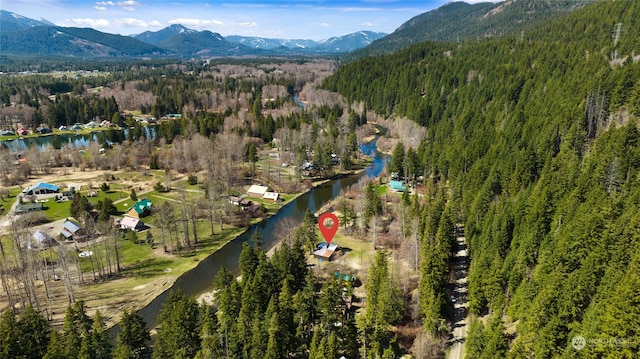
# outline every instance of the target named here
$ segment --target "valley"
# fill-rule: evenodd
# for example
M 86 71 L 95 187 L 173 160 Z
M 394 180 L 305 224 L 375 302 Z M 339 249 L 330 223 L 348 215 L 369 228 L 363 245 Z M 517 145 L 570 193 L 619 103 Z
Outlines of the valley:
M 637 207 L 640 197 L 640 68 L 637 27 L 640 6 L 631 1 L 514 1 L 491 3 L 450 3 L 408 19 L 395 31 L 351 52 L 290 53 L 278 37 L 237 37 L 251 52 L 208 28 L 195 30 L 172 19 L 161 33 L 148 31 L 143 40 L 82 28 L 66 28 L 25 20 L 15 34 L 0 32 L 5 45 L 25 39 L 15 53 L 3 53 L 0 93 L 0 129 L 5 131 L 0 150 L 0 194 L 8 225 L 0 243 L 0 299 L 5 309 L 0 320 L 0 351 L 7 356 L 78 358 L 399 358 L 633 358 L 638 354 L 637 267 L 640 260 Z M 34 228 L 50 230 L 68 217 L 104 240 L 69 243 L 33 251 Z M 62 127 L 103 125 L 86 143 L 27 145 L 17 152 L 8 144 L 43 131 L 63 136 Z M 23 188 L 43 179 L 53 182 L 39 190 L 65 189 L 59 202 L 27 195 L 17 202 L 23 211 L 43 209 L 11 222 L 5 212 Z M 139 232 L 115 230 L 113 221 L 139 212 L 132 205 L 145 198 L 153 203 Z M 316 217 L 330 210 L 340 220 L 331 256 L 322 240 Z M 92 42 L 81 50 L 68 45 L 70 36 Z M 393 5 L 384 2 L 368 9 L 372 14 Z M 29 33 L 43 34 L 35 44 L 25 41 Z M 304 47 L 303 36 L 291 36 L 293 46 Z M 84 184 L 72 193 L 68 183 Z M 122 6 L 103 4 L 107 11 Z M 185 17 L 184 23 L 204 24 Z

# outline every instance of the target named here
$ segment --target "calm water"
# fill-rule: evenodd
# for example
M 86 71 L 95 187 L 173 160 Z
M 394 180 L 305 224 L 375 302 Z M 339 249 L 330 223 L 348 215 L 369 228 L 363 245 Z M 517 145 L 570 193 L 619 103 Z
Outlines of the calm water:
M 37 146 L 41 149 L 50 144 L 56 149 L 60 149 L 66 146 L 71 146 L 77 148 L 86 148 L 91 141 L 99 141 L 107 135 L 107 132 L 101 131 L 88 134 L 67 133 L 35 137 L 20 138 L 0 141 L 1 145 L 7 148 L 12 152 L 20 152 L 25 151 L 33 145 Z M 156 128 L 150 125 L 141 127 L 144 132 L 146 137 L 151 139 L 155 138 Z M 129 129 L 124 129 L 120 130 L 124 138 L 128 137 Z
M 322 186 L 314 188 L 286 205 L 275 215 L 258 224 L 251 226 L 249 230 L 226 245 L 222 248 L 205 259 L 194 269 L 186 273 L 175 282 L 172 289 L 179 289 L 187 295 L 196 296 L 213 289 L 212 282 L 218 271 L 223 267 L 235 273 L 238 273 L 238 261 L 243 242 L 250 241 L 254 231 L 258 229 L 264 242 L 263 247 L 268 251 L 277 241 L 274 235 L 274 230 L 278 222 L 287 217 L 291 217 L 298 221 L 302 220 L 307 209 L 314 212 L 333 199 L 337 197 L 342 189 L 352 185 L 364 177 L 375 177 L 383 171 L 389 156 L 376 152 L 376 141 L 372 142 L 361 146 L 361 150 L 365 153 L 374 156 L 373 161 L 364 172 L 358 175 L 343 178 L 332 181 Z M 139 313 L 147 323 L 149 328 L 155 327 L 157 323 L 157 317 L 162 305 L 168 296 L 168 291 L 153 300 L 149 305 L 139 311 Z M 114 327 L 113 334 L 120 328 Z
M 44 149 L 46 145 L 51 144 L 54 148 L 59 149 L 65 146 L 70 145 L 79 148 L 88 147 L 89 142 L 98 140 L 97 133 L 87 134 L 69 134 L 65 134 L 45 136 L 22 138 L 1 141 L 3 147 L 7 147 L 12 152 L 20 152 L 25 151 L 30 147 L 34 145 L 39 147 L 40 149 Z

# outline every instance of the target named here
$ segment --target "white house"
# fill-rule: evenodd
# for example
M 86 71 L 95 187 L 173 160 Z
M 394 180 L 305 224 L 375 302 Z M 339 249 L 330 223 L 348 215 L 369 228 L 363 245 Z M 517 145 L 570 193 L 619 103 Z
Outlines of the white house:
M 120 222 L 120 227 L 123 229 L 131 229 L 135 231 L 140 231 L 144 229 L 145 228 L 145 224 L 138 218 L 131 217 L 129 216 L 125 216 Z
M 249 189 L 247 193 L 248 197 L 259 198 L 263 198 L 265 193 L 268 191 L 268 187 L 259 185 L 252 185 Z
M 264 200 L 269 201 L 275 202 L 277 201 L 279 197 L 279 193 L 275 192 L 270 192 L 268 191 L 264 193 L 263 198 Z

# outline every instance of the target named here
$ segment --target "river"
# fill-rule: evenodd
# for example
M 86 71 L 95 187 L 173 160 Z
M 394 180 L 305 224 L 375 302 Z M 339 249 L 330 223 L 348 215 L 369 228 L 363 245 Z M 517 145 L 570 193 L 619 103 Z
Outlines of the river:
M 388 155 L 377 152 L 377 138 L 373 141 L 360 146 L 362 152 L 373 157 L 373 160 L 365 170 L 360 174 L 337 179 L 312 189 L 298 197 L 281 208 L 278 213 L 257 224 L 250 227 L 248 231 L 233 240 L 198 264 L 198 266 L 178 278 L 171 288 L 172 290 L 179 289 L 187 295 L 196 297 L 205 292 L 210 292 L 213 288 L 212 282 L 218 271 L 223 267 L 238 274 L 238 264 L 242 243 L 250 240 L 255 230 L 259 230 L 262 238 L 264 247 L 267 251 L 278 242 L 274 235 L 274 230 L 278 222 L 284 218 L 291 217 L 298 221 L 302 220 L 307 209 L 314 212 L 339 195 L 340 191 L 352 185 L 364 177 L 376 177 L 383 171 L 388 160 Z M 139 311 L 149 328 L 154 328 L 157 324 L 157 318 L 162 305 L 166 299 L 169 291 L 165 292 L 157 297 L 148 305 Z M 120 327 L 116 326 L 112 329 L 112 334 L 118 331 Z
M 8 149 L 12 152 L 22 152 L 27 150 L 32 146 L 36 146 L 42 150 L 49 145 L 56 149 L 60 149 L 66 146 L 71 146 L 75 148 L 84 148 L 88 147 L 90 142 L 95 141 L 111 143 L 106 137 L 108 135 L 107 131 L 97 131 L 89 133 L 77 133 L 67 132 L 59 134 L 46 135 L 34 137 L 23 137 L 13 139 L 0 141 L 0 144 Z M 153 139 L 156 133 L 156 127 L 152 125 L 141 126 L 141 131 L 144 131 L 146 138 Z M 115 130 L 124 140 L 128 135 L 130 129 L 127 128 Z

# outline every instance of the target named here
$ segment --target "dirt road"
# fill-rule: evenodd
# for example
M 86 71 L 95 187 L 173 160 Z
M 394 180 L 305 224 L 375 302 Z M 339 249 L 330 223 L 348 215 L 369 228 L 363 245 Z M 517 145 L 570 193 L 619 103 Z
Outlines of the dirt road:
M 467 287 L 469 263 L 469 259 L 466 241 L 461 229 L 457 238 L 456 253 L 453 260 L 455 275 L 455 281 L 452 299 L 454 303 L 453 328 L 450 343 L 449 359 L 464 359 L 464 347 L 469 323 L 468 316 L 468 308 L 469 306 L 467 298 L 468 287 Z

